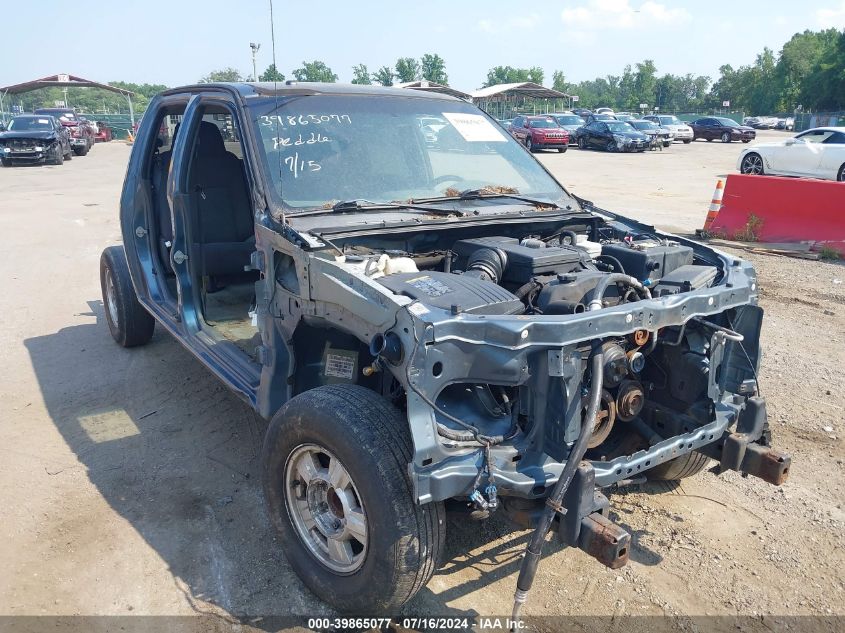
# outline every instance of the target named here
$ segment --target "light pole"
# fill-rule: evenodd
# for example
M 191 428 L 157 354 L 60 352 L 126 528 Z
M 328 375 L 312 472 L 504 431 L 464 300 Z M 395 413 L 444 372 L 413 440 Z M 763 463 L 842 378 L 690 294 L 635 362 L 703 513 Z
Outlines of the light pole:
M 251 42 L 250 46 L 252 50 L 253 79 L 253 81 L 258 81 L 257 69 L 256 64 L 256 56 L 257 52 L 260 48 L 260 43 L 255 43 Z

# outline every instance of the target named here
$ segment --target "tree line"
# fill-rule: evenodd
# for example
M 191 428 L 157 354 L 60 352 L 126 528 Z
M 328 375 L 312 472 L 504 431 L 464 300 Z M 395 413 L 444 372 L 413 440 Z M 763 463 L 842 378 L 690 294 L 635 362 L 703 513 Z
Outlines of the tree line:
M 665 111 L 697 112 L 719 108 L 728 100 L 731 110 L 739 110 L 758 115 L 791 112 L 798 109 L 817 111 L 845 109 L 845 30 L 830 29 L 797 33 L 777 52 L 765 47 L 752 63 L 735 69 L 729 64 L 720 66 L 718 79 L 700 75 L 659 74 L 654 61 L 649 59 L 623 68 L 622 73 L 574 83 L 568 82 L 563 71 L 554 70 L 551 87 L 569 95 L 578 95 L 580 105 L 588 108 L 606 106 L 621 110 L 638 110 L 641 103 Z M 401 56 L 393 65 L 385 65 L 372 70 L 364 63 L 352 66 L 352 84 L 378 84 L 386 86 L 425 79 L 445 85 L 449 83 L 445 60 L 439 54 L 427 53 L 418 58 Z M 126 112 L 128 107 L 124 96 L 97 89 L 69 88 L 68 103 L 84 112 Z M 521 68 L 497 66 L 488 71 L 482 87 L 506 83 L 532 82 L 543 85 L 545 78 L 542 67 Z M 289 74 L 298 81 L 337 82 L 339 77 L 323 60 L 304 61 Z M 64 99 L 62 88 L 47 88 L 14 97 L 12 103 L 23 105 L 25 111 L 53 104 Z M 136 92 L 133 103 L 137 112 L 142 112 L 151 98 L 167 86 L 113 81 L 111 85 Z M 253 80 L 231 67 L 212 71 L 198 82 L 230 82 Z M 284 81 L 286 76 L 273 63 L 258 76 L 258 81 Z

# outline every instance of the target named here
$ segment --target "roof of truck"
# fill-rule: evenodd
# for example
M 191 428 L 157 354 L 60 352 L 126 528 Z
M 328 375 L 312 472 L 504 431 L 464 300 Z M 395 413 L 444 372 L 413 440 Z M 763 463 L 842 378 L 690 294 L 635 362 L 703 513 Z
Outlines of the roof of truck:
M 305 82 L 288 80 L 279 82 L 254 82 L 210 83 L 189 85 L 166 90 L 161 94 L 176 94 L 186 92 L 194 92 L 212 89 L 220 89 L 237 92 L 244 98 L 255 96 L 319 94 L 336 95 L 398 96 L 408 98 L 437 99 L 441 100 L 460 101 L 456 98 L 445 94 L 421 90 L 411 90 L 399 87 L 388 87 L 377 85 L 362 85 L 338 83 Z

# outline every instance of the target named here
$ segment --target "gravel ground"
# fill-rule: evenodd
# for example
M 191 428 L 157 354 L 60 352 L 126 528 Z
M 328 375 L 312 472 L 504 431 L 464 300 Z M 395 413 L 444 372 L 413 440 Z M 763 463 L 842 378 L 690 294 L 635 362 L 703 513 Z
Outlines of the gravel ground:
M 3 249 L 0 339 L 5 361 L 0 368 L 0 615 L 53 615 L 332 614 L 297 579 L 283 556 L 265 517 L 257 479 L 257 454 L 266 425 L 165 333 L 158 331 L 148 347 L 124 351 L 111 341 L 104 322 L 97 271 L 101 248 L 120 241 L 116 207 L 129 149 L 116 141 L 60 167 L 0 169 L 0 244 Z M 705 471 L 677 486 L 648 484 L 611 493 L 613 517 L 633 534 L 631 561 L 622 571 L 608 571 L 582 553 L 549 545 L 525 613 L 529 615 L 675 615 L 679 629 L 697 615 L 758 616 L 766 629 L 782 615 L 845 615 L 843 529 L 845 405 L 845 265 L 751 254 L 758 272 L 765 315 L 761 385 L 768 402 L 776 447 L 793 454 L 789 483 L 780 488 L 732 473 L 717 476 Z M 687 232 L 701 225 L 717 176 L 733 171 L 739 144 L 697 143 L 643 155 L 610 155 L 576 150 L 540 158 L 574 192 L 604 207 Z M 451 518 L 446 557 L 435 577 L 407 608 L 409 614 L 505 615 L 509 609 L 526 534 L 497 519 L 479 525 Z

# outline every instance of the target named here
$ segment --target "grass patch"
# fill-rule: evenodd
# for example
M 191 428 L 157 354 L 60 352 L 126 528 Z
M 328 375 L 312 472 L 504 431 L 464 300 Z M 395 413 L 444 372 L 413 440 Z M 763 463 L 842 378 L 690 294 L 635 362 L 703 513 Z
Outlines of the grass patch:
M 839 261 L 842 257 L 842 253 L 835 249 L 829 246 L 823 246 L 819 252 L 819 256 L 821 260 Z

